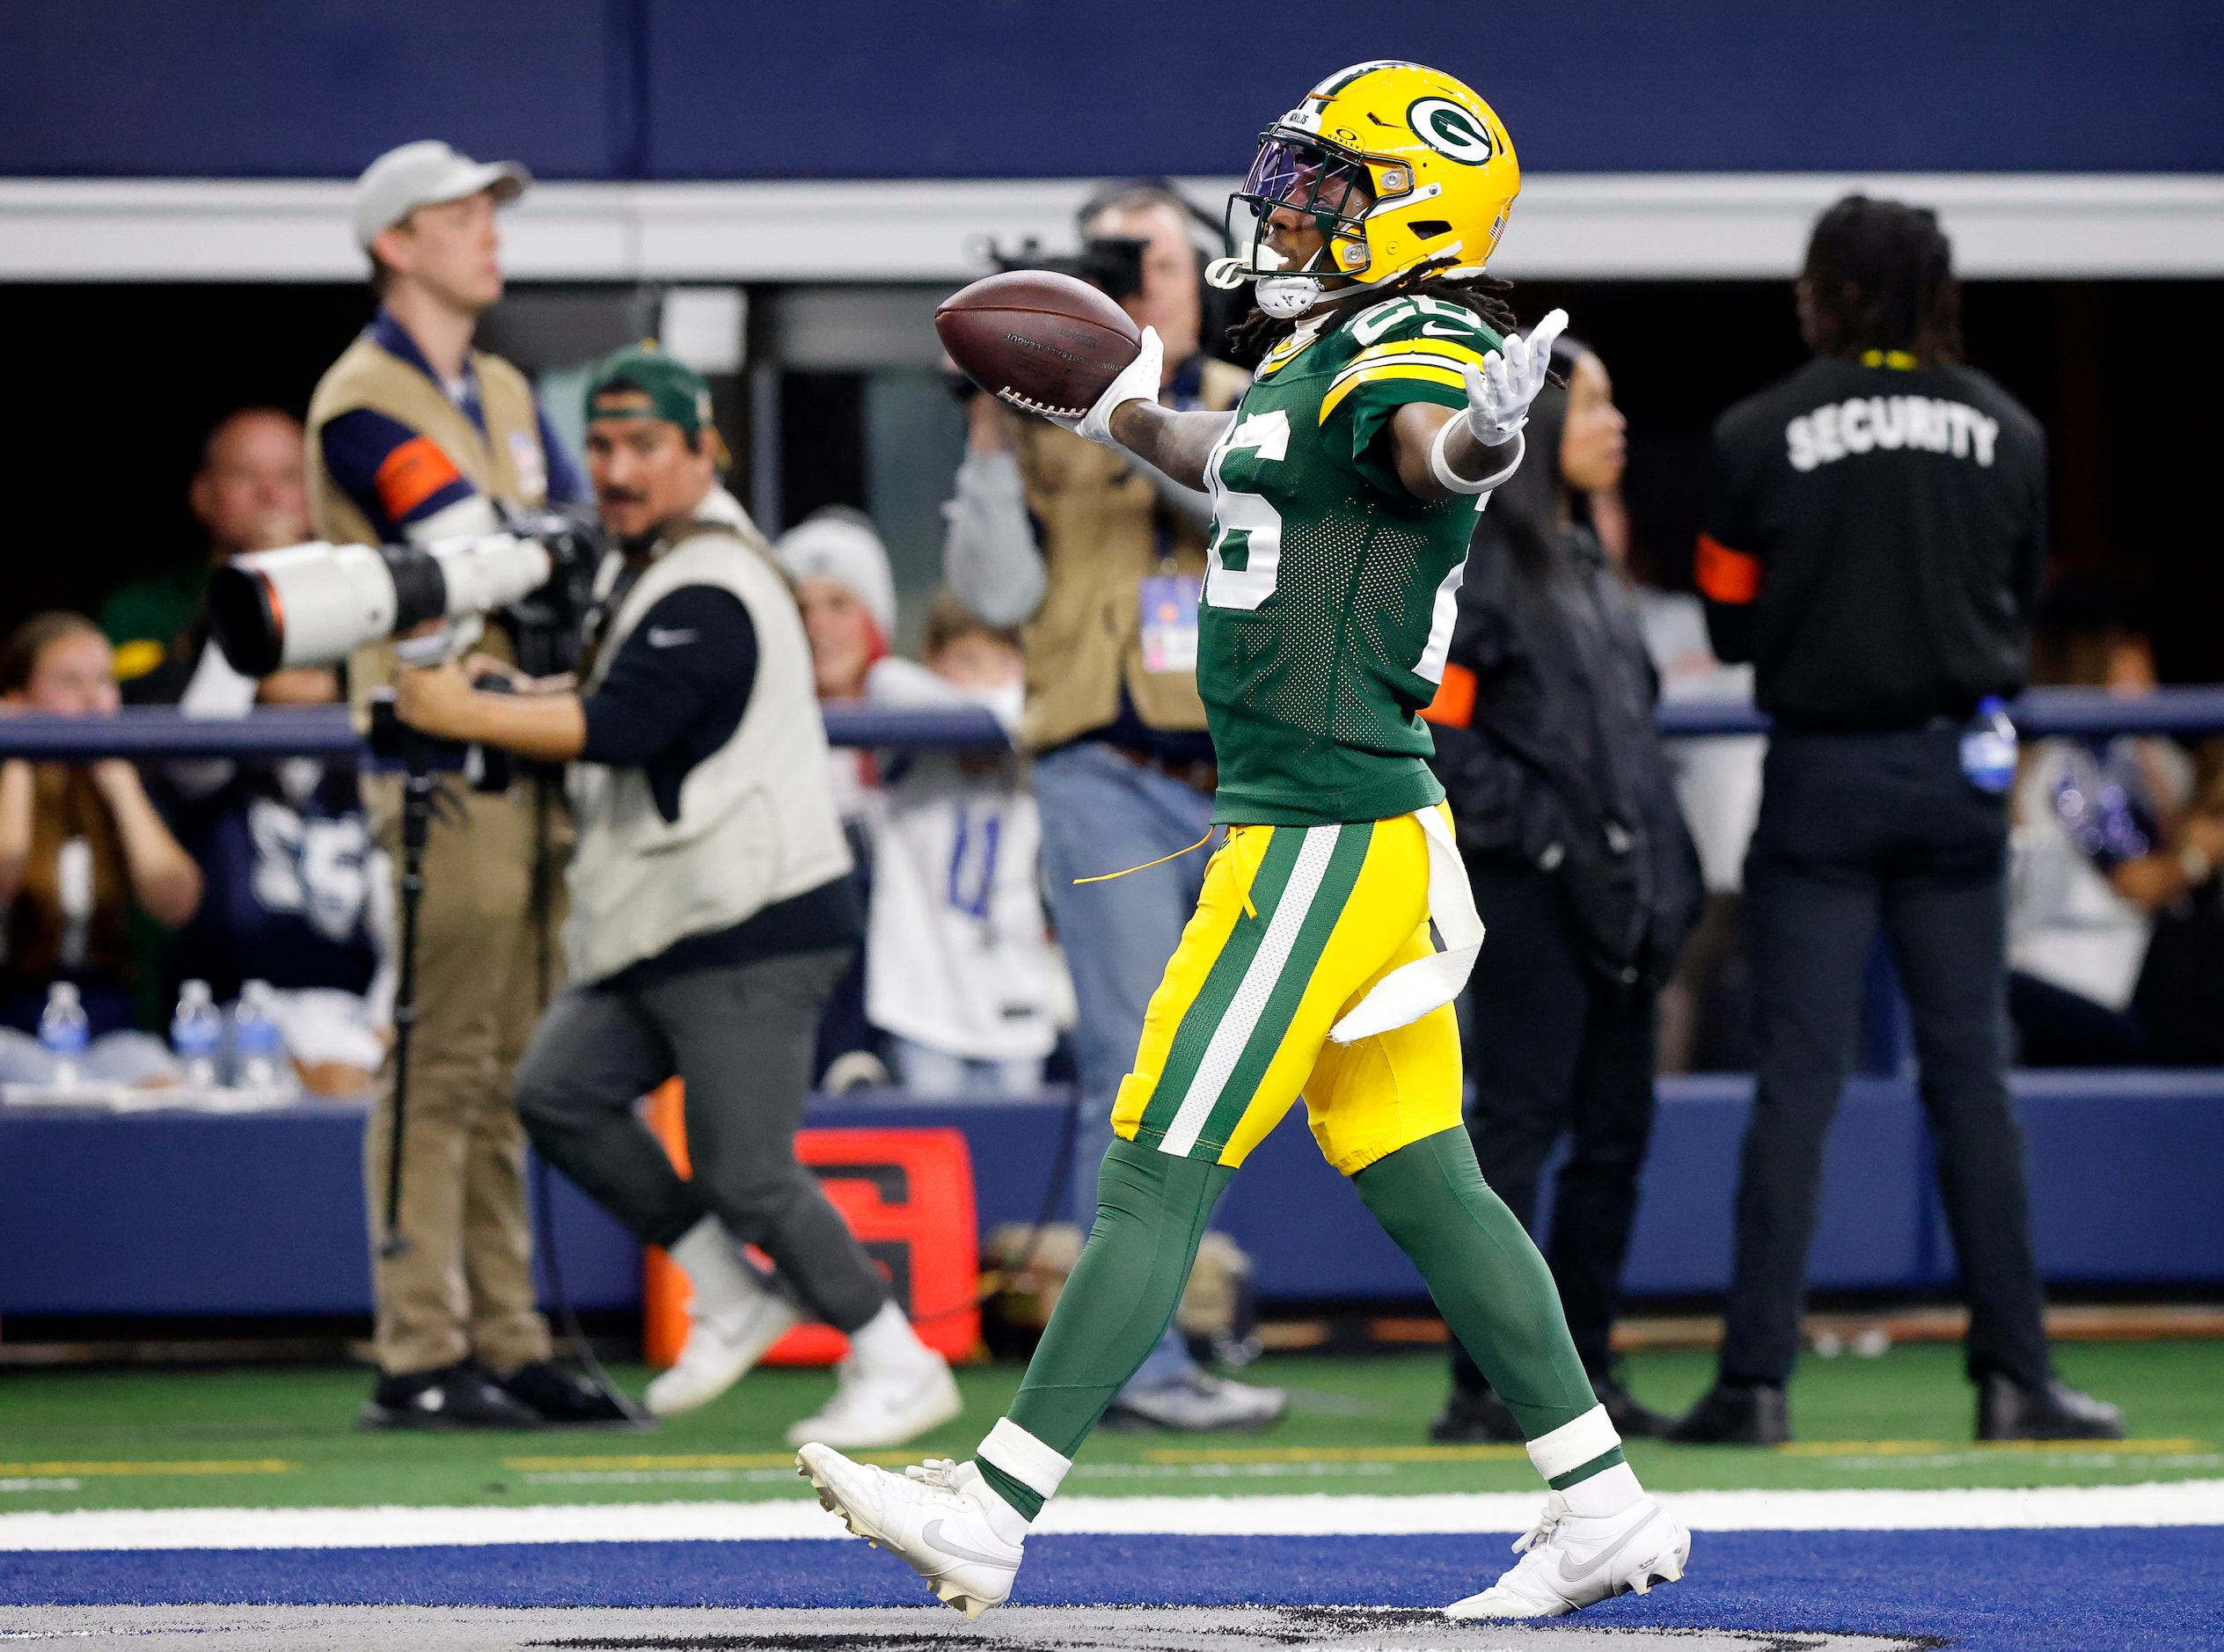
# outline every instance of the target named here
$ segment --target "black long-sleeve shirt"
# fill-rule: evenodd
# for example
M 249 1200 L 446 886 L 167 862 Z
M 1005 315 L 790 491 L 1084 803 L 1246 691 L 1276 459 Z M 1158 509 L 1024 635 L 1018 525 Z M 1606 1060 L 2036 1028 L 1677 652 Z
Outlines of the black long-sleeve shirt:
M 675 589 L 659 600 L 629 632 L 600 685 L 582 701 L 587 726 L 582 761 L 643 770 L 660 813 L 668 822 L 678 819 L 680 786 L 694 766 L 730 740 L 747 708 L 757 669 L 757 643 L 753 624 L 740 598 L 721 587 L 694 584 Z
M 1834 358 L 1816 361 L 1729 411 L 1717 423 L 1697 574 L 1717 655 L 1755 663 L 1757 703 L 1790 727 L 1889 729 L 1968 715 L 1985 695 L 2013 695 L 2026 680 L 2030 625 L 2046 552 L 2046 440 L 2037 420 L 1989 377 L 1967 367 L 1906 369 Z

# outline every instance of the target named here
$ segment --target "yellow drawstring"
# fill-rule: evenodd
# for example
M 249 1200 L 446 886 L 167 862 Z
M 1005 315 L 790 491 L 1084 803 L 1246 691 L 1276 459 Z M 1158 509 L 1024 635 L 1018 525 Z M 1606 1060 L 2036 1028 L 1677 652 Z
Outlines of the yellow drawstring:
M 1210 830 L 1196 842 L 1182 850 L 1147 863 L 1110 874 L 1100 874 L 1072 880 L 1075 886 L 1109 881 L 1162 865 L 1194 851 L 1210 842 L 1215 829 Z M 1245 911 L 1255 919 L 1258 914 L 1249 892 L 1249 875 L 1246 870 L 1243 900 Z
M 1861 364 L 1867 367 L 1884 367 L 1898 370 L 1915 370 L 1920 366 L 1917 357 L 1906 351 L 1870 349 L 1861 356 Z
M 1210 830 L 1196 843 L 1182 850 L 1147 863 L 1110 874 L 1094 875 L 1073 880 L 1076 886 L 1113 880 L 1161 865 L 1190 852 L 1211 840 L 1213 830 Z

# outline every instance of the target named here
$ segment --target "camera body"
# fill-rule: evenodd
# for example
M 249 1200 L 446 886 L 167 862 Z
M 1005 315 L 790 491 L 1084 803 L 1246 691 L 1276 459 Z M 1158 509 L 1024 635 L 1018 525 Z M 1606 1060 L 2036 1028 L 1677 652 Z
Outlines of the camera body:
M 1144 258 L 1150 243 L 1146 238 L 1123 237 L 1091 237 L 1085 238 L 1078 254 L 1057 255 L 1045 253 L 1033 237 L 1022 242 L 1015 252 L 1006 253 L 992 241 L 985 247 L 989 258 L 999 273 L 1024 270 L 1047 270 L 1074 276 L 1098 289 L 1117 303 L 1142 290 Z
M 540 676 L 572 668 L 601 545 L 592 522 L 558 512 L 507 513 L 501 530 L 416 545 L 362 545 L 312 542 L 237 557 L 211 575 L 208 601 L 212 634 L 232 669 L 253 677 L 295 667 L 339 664 L 359 647 L 414 632 L 429 622 L 447 621 L 460 629 L 489 614 L 502 614 L 516 634 L 520 668 Z

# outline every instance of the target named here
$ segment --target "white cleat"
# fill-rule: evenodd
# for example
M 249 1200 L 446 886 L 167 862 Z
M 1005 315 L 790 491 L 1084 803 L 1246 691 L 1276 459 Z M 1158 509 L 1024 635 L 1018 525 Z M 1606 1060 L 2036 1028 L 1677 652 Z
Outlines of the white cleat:
M 1007 1599 L 1022 1555 L 1021 1545 L 999 1535 L 989 1504 L 996 1498 L 974 1464 L 940 1459 L 905 1469 L 901 1475 L 852 1461 L 827 1445 L 805 1444 L 797 1454 L 798 1473 L 811 1482 L 823 1506 L 841 1517 L 851 1532 L 877 1547 L 885 1547 L 920 1574 L 935 1597 L 972 1619 Z
M 1655 1584 L 1680 1580 L 1690 1553 L 1691 1535 L 1671 1519 L 1650 1494 L 1613 1517 L 1586 1518 L 1570 1514 L 1563 1494 L 1554 1492 L 1538 1524 L 1512 1546 L 1523 1556 L 1493 1587 L 1446 1607 L 1445 1615 L 1452 1619 L 1522 1619 L 1564 1615 L 1620 1593 L 1648 1593 Z
M 925 1349 L 925 1357 L 916 1363 L 867 1371 L 853 1357 L 839 1365 L 837 1393 L 819 1413 L 788 1428 L 785 1436 L 791 1445 L 823 1444 L 846 1450 L 897 1447 L 961 1414 L 963 1400 L 945 1360 Z
M 675 1365 L 649 1383 L 644 1397 L 647 1410 L 655 1416 L 671 1416 L 697 1409 L 720 1396 L 743 1375 L 800 1319 L 796 1309 L 777 1292 L 762 1290 L 739 1313 L 705 1317 L 691 1304 L 691 1331 Z

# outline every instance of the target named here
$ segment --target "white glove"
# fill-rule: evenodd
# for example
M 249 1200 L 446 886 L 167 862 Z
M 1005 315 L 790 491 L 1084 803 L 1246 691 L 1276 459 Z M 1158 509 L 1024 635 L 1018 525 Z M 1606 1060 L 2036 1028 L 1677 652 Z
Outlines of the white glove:
M 1467 364 L 1463 370 L 1468 399 L 1467 419 L 1472 437 L 1483 448 L 1496 448 L 1509 442 L 1526 425 L 1528 409 L 1546 384 L 1553 344 L 1569 322 L 1566 311 L 1555 308 L 1537 325 L 1526 340 L 1511 333 L 1503 340 L 1503 350 L 1489 353 L 1480 368 Z
M 1142 332 L 1140 350 L 1136 359 L 1123 370 L 1084 416 L 1077 421 L 1057 420 L 1087 439 L 1108 447 L 1121 447 L 1108 428 L 1110 416 L 1119 406 L 1130 400 L 1159 401 L 1163 375 L 1163 347 L 1155 328 L 1147 326 Z

